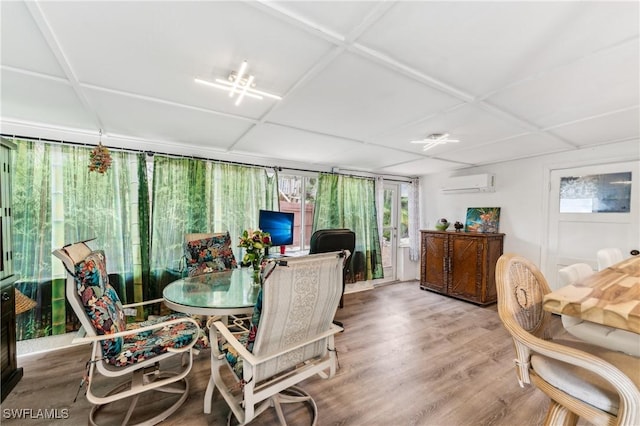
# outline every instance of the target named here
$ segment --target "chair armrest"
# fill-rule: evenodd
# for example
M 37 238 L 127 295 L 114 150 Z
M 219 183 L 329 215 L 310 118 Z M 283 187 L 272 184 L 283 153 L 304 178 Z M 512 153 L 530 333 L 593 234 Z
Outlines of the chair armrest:
M 141 302 L 137 302 L 128 304 L 121 306 L 124 308 L 129 308 L 159 303 L 165 302 L 163 298 L 158 298 L 160 299 L 155 299 Z
M 521 344 L 526 344 L 531 350 L 544 356 L 583 368 L 594 373 L 607 382 L 613 387 L 620 397 L 620 407 L 618 415 L 618 424 L 637 424 L 640 420 L 640 391 L 629 377 L 614 365 L 597 356 L 581 350 L 550 341 L 534 338 L 526 332 L 514 327 L 509 322 L 503 322 L 512 335 L 517 337 Z
M 71 342 L 75 344 L 86 343 L 92 343 L 132 335 L 165 327 L 184 322 L 191 322 L 197 327 L 196 336 L 199 334 L 200 328 L 198 323 L 190 317 L 181 317 L 151 325 L 110 334 L 91 336 L 76 336 Z M 198 339 L 194 339 L 194 341 Z
M 220 321 L 217 321 L 213 324 L 230 345 L 239 353 L 237 354 L 250 364 L 254 366 L 272 359 L 309 344 L 329 337 L 342 331 L 343 329 L 335 324 L 331 324 L 329 329 L 325 332 L 317 336 L 313 339 L 309 340 L 293 345 L 287 347 L 278 352 L 264 356 L 257 357 L 246 349 L 242 343 L 238 341 L 236 337 L 229 331 L 225 324 Z

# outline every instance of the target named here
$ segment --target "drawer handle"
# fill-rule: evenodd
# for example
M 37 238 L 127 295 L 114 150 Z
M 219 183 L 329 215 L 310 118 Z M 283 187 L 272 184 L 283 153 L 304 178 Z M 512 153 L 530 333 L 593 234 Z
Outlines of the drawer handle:
M 5 302 L 10 300 L 10 296 L 9 293 L 5 292 L 3 292 L 1 298 L 2 302 Z

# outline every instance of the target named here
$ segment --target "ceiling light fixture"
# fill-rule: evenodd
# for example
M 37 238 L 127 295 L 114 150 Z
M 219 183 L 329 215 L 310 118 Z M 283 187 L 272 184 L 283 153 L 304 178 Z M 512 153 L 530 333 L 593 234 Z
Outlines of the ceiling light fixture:
M 439 134 L 432 134 L 421 140 L 416 140 L 409 142 L 416 144 L 425 144 L 422 151 L 426 151 L 438 145 L 449 143 L 456 143 L 460 141 L 456 139 L 449 139 L 449 133 Z
M 263 91 L 254 89 L 255 85 L 255 76 L 246 73 L 248 66 L 247 61 L 243 61 L 238 71 L 232 71 L 226 79 L 215 78 L 215 83 L 197 78 L 193 81 L 197 83 L 224 90 L 229 92 L 229 98 L 237 94 L 238 96 L 234 105 L 239 105 L 245 96 L 257 99 L 263 99 L 266 97 L 277 100 L 282 100 L 280 96 Z

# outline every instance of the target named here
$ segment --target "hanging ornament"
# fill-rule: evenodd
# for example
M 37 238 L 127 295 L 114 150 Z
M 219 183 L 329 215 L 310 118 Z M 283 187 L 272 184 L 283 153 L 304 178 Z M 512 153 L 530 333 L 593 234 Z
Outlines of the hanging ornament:
M 108 149 L 102 145 L 101 138 L 102 134 L 102 130 L 100 130 L 100 137 L 99 144 L 91 151 L 90 156 L 90 160 L 88 168 L 90 172 L 95 171 L 99 173 L 104 174 L 111 166 L 112 158 Z

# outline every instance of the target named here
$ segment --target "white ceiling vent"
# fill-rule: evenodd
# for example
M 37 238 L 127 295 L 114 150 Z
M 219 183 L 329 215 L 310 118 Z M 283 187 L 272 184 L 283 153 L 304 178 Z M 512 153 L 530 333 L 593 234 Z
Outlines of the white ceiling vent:
M 486 174 L 481 174 L 462 176 L 451 177 L 446 179 L 441 186 L 442 193 L 451 193 L 486 192 L 495 192 L 495 174 Z

